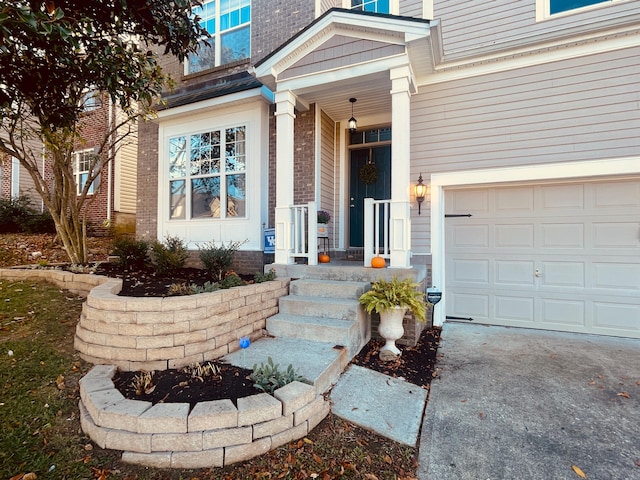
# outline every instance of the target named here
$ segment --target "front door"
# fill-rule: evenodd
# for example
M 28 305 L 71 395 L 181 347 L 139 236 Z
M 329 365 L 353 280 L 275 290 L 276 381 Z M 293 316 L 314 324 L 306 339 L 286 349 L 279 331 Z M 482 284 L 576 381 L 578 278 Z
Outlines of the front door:
M 372 198 L 378 200 L 391 199 L 391 145 L 380 146 L 352 149 L 350 153 L 350 226 L 349 241 L 350 247 L 364 247 L 364 198 Z

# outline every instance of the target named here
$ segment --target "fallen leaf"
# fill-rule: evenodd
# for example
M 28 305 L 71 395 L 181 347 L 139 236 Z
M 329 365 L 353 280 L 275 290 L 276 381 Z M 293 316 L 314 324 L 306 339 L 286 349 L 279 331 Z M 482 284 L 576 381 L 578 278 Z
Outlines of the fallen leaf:
M 586 479 L 587 477 L 585 473 L 578 467 L 574 465 L 572 465 L 572 468 L 575 473 L 581 478 Z
M 390 456 L 387 453 L 384 458 L 385 462 L 389 464 L 390 465 L 392 464 L 392 460 Z
M 306 437 L 305 438 L 304 436 L 303 441 L 308 444 L 313 444 L 314 442 Z
M 640 467 L 640 459 L 635 459 L 634 462 L 634 464 L 638 467 Z
M 368 480 L 379 480 L 377 476 L 373 474 L 368 473 L 366 474 L 365 475 L 365 479 Z
M 321 458 L 315 453 L 312 454 L 314 455 L 312 455 L 315 462 L 321 465 L 323 463 Z
M 56 381 L 56 385 L 59 390 L 64 390 L 65 386 L 65 378 L 64 376 L 60 374 L 57 378 Z
M 624 398 L 628 398 L 626 399 L 630 398 L 630 395 L 626 392 L 621 392 L 616 395 Z

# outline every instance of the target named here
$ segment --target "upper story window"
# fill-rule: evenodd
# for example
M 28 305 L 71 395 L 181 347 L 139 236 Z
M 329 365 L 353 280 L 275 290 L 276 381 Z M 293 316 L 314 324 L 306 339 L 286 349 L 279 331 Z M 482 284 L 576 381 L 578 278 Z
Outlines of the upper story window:
M 90 149 L 88 150 L 78 151 L 73 153 L 73 158 L 74 162 L 73 165 L 74 173 L 77 189 L 77 193 L 79 196 L 85 186 L 92 171 L 97 163 L 97 158 L 94 149 Z M 89 187 L 87 194 L 94 194 L 98 183 L 99 183 L 99 177 L 97 177 Z
M 88 112 L 93 111 L 99 109 L 102 105 L 101 96 L 100 92 L 93 90 L 95 91 L 89 91 L 84 94 L 82 100 L 82 106 L 84 112 Z
M 391 127 L 385 127 L 381 128 L 371 129 L 359 131 L 350 134 L 350 144 L 354 145 L 372 143 L 387 142 L 391 141 Z
M 390 14 L 390 0 L 351 0 L 351 8 L 355 10 L 360 10 L 370 12 Z
M 236 61 L 250 58 L 250 36 L 251 0 L 214 0 L 204 2 L 202 6 L 194 7 L 193 12 L 200 17 L 200 25 L 208 31 L 212 37 L 201 42 L 197 54 L 189 55 L 186 73 L 194 73 Z
M 234 127 L 169 138 L 169 219 L 188 219 L 245 217 L 246 189 L 246 126 Z
M 601 4 L 609 4 L 619 0 L 537 0 L 536 15 L 537 20 L 542 20 L 550 17 L 551 16 L 567 13 Z

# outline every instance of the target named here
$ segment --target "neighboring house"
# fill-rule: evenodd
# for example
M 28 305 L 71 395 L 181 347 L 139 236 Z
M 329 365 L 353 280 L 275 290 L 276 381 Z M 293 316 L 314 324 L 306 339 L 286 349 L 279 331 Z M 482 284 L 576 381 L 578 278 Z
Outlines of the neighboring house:
M 134 232 L 135 226 L 136 190 L 137 126 L 133 124 L 122 128 L 131 128 L 133 132 L 114 154 L 114 161 L 104 167 L 98 178 L 92 183 L 86 203 L 87 219 L 95 230 L 103 230 L 107 224 L 118 226 L 121 230 Z M 120 114 L 118 107 L 110 103 L 107 96 L 91 93 L 85 97 L 84 107 L 85 111 L 81 116 L 83 141 L 78 144 L 73 154 L 73 167 L 78 193 L 83 187 L 94 160 L 94 156 L 105 136 Z M 1 198 L 10 198 L 25 195 L 31 198 L 33 206 L 38 210 L 43 211 L 45 207 L 34 186 L 34 182 L 26 169 L 20 165 L 17 159 L 7 158 L 0 167 Z M 45 153 L 43 150 L 42 170 L 46 180 L 50 182 L 52 177 Z
M 146 239 L 177 235 L 195 249 L 204 241 L 248 240 L 240 254 L 244 265 L 262 266 L 263 227 L 276 228 L 275 264 L 290 264 L 301 258 L 316 263 L 317 239 L 314 232 L 316 208 L 331 211 L 330 246 L 333 259 L 360 250 L 365 262 L 379 252 L 393 269 L 427 264 L 432 282 L 445 293 L 435 312 L 435 324 L 453 320 L 635 337 L 640 337 L 640 81 L 640 0 L 529 0 L 484 2 L 431 0 L 347 1 L 300 1 L 239 0 L 227 11 L 215 11 L 218 2 L 205 2 L 201 15 L 216 37 L 210 41 L 215 47 L 183 64 L 166 58 L 166 66 L 178 82 L 155 121 L 142 126 L 138 171 L 137 234 Z M 420 209 L 413 192 L 420 176 L 429 189 Z M 350 116 L 358 120 L 355 133 L 348 131 Z

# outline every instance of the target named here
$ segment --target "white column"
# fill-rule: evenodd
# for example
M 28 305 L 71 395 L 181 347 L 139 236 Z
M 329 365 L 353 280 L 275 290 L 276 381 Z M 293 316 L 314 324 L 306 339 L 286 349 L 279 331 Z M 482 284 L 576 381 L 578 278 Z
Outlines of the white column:
M 274 260 L 276 264 L 290 264 L 294 262 L 292 255 L 293 216 L 291 207 L 294 200 L 294 140 L 295 96 L 291 91 L 280 91 L 275 94 L 276 110 L 276 193 L 275 226 L 275 239 L 276 243 Z
M 392 160 L 391 209 L 390 268 L 410 268 L 411 232 L 410 207 L 410 160 L 411 156 L 410 143 L 410 103 L 411 71 L 408 65 L 390 70 L 392 85 L 391 95 L 392 101 Z

